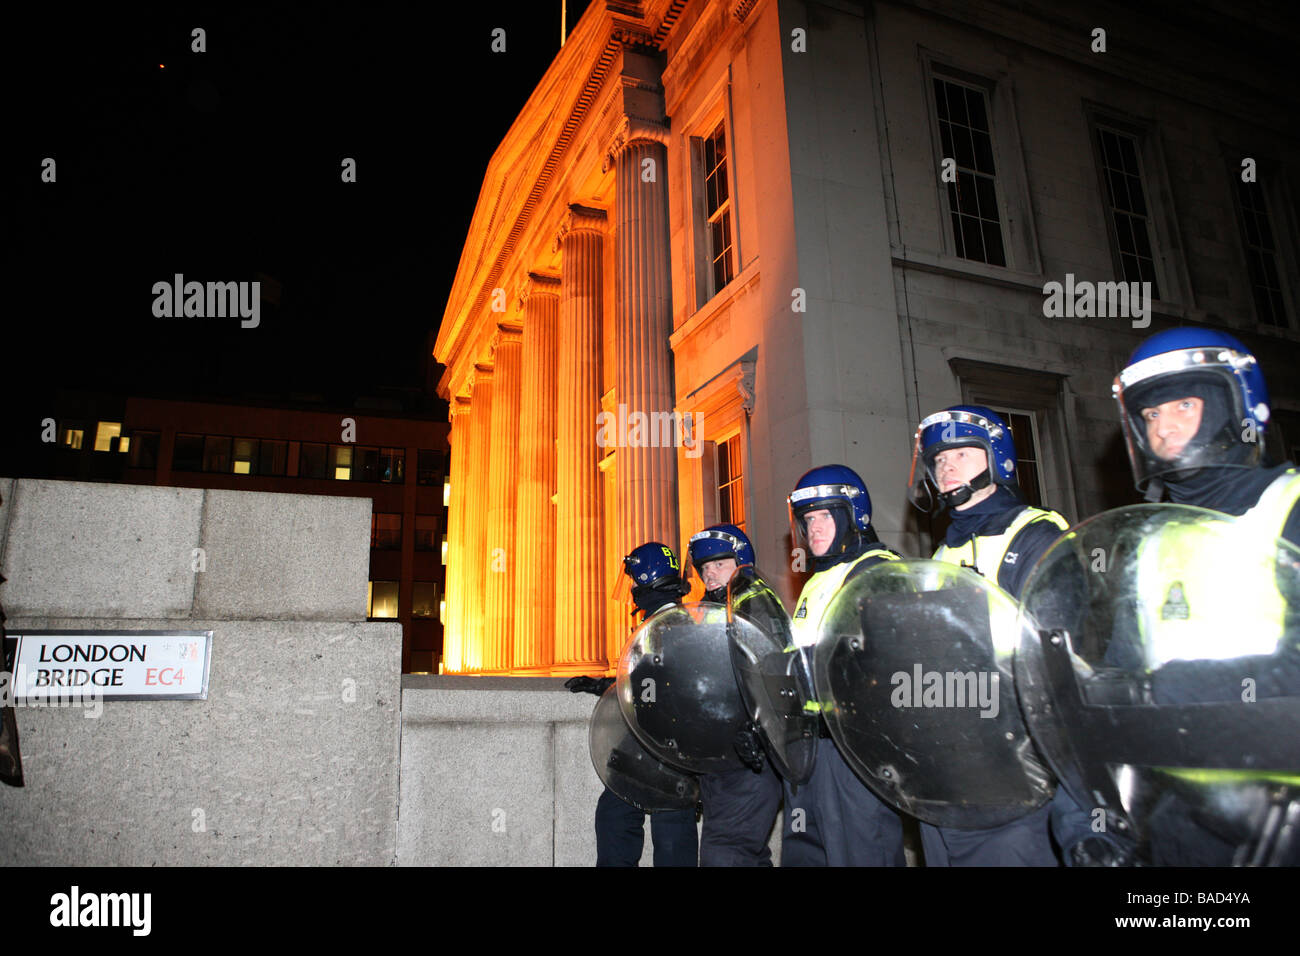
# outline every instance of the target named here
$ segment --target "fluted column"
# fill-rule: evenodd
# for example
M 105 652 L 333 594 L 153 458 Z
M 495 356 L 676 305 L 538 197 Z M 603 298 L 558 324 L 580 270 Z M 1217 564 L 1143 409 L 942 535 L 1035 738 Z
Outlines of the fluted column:
M 488 567 L 487 536 L 488 482 L 490 463 L 490 432 L 494 394 L 492 369 L 476 366 L 472 394 L 473 408 L 464 507 L 465 528 L 464 552 L 465 615 L 463 626 L 465 655 L 464 668 L 471 673 L 484 669 L 485 601 L 486 572 Z
M 553 572 L 555 549 L 555 508 L 551 501 L 556 479 L 556 461 L 557 327 L 560 279 L 533 273 L 520 298 L 525 311 L 522 345 L 521 401 L 519 429 L 519 477 L 516 513 L 515 580 L 514 667 L 535 667 L 549 665 L 555 660 L 555 609 L 556 577 Z
M 488 670 L 505 670 L 511 668 L 513 656 L 514 568 L 519 558 L 515 543 L 515 532 L 520 403 L 521 333 L 517 328 L 500 325 L 494 339 L 494 375 L 488 482 L 488 525 L 486 545 L 486 630 L 484 668 Z
M 598 210 L 571 204 L 555 241 L 563 256 L 557 356 L 557 480 L 558 502 L 556 545 L 556 664 L 594 662 L 602 657 L 604 584 L 602 561 L 603 537 L 596 436 L 600 399 L 601 264 L 605 214 Z
M 619 443 L 617 477 L 617 550 L 620 555 L 651 539 L 679 548 L 676 476 L 679 429 L 674 410 L 672 357 L 669 340 L 672 329 L 671 275 L 667 198 L 666 130 L 657 125 L 629 120 L 617 135 L 606 158 L 616 167 L 616 201 L 618 281 L 617 289 L 618 365 L 617 400 L 630 414 L 643 413 L 650 429 L 644 441 Z
M 457 673 L 464 669 L 465 651 L 464 639 L 465 581 L 464 543 L 465 531 L 464 507 L 465 491 L 468 484 L 467 467 L 471 427 L 471 406 L 469 401 L 457 397 L 449 409 L 452 427 L 449 436 L 451 450 L 449 476 L 451 492 L 448 504 L 447 538 L 448 546 L 445 579 L 446 612 L 444 621 L 443 664 L 446 672 Z

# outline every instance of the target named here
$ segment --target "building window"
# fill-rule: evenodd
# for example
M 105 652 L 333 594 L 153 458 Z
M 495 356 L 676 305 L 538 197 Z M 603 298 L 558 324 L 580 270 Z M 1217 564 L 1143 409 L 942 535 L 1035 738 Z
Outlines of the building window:
M 118 450 L 118 440 L 121 434 L 121 423 L 100 421 L 97 425 L 94 447 L 95 452 L 106 452 Z
M 727 152 L 724 121 L 720 121 L 713 132 L 703 140 L 703 162 L 705 213 L 707 224 L 707 247 L 711 283 L 710 297 L 727 285 L 734 276 L 733 244 L 731 226 Z
M 437 582 L 414 581 L 413 586 L 412 617 L 432 618 L 438 610 L 439 603 Z
M 719 523 L 732 523 L 744 530 L 746 517 L 745 512 L 743 453 L 740 434 L 739 433 L 717 443 L 715 449 L 717 488 L 717 511 Z
M 418 453 L 418 461 L 417 481 L 418 485 L 433 486 L 438 484 L 438 478 L 443 472 L 443 454 L 436 450 L 420 449 Z
M 204 437 L 200 435 L 177 434 L 175 441 L 173 459 L 173 470 L 182 471 L 200 471 L 203 467 L 204 445 Z
M 382 482 L 400 484 L 404 483 L 404 466 L 405 450 L 400 448 L 381 448 L 379 456 L 379 475 L 378 480 Z
M 65 426 L 63 432 L 61 444 L 74 450 L 82 450 L 84 439 L 84 429 L 80 427 L 69 426 Z
M 989 118 L 987 95 L 984 90 L 935 75 L 933 84 L 942 158 L 955 160 L 956 181 L 946 183 L 947 209 L 951 224 L 954 248 L 957 257 L 998 266 L 1007 265 L 1001 225 L 993 144 Z
M 256 473 L 258 461 L 258 441 L 254 439 L 246 439 L 236 438 L 233 442 L 233 458 L 232 473 L 243 475 L 250 475 Z
M 300 449 L 298 476 L 306 478 L 318 478 L 323 479 L 329 477 L 328 462 L 328 446 L 323 444 L 303 442 Z
M 368 617 L 375 619 L 396 619 L 398 615 L 398 581 L 370 581 L 368 585 Z
M 204 472 L 231 472 L 231 441 L 230 437 L 214 436 L 206 436 L 204 440 L 203 467 Z
M 354 455 L 355 448 L 350 445 L 330 445 L 330 469 L 329 473 L 333 479 L 346 481 L 352 478 Z
M 1247 270 L 1259 323 L 1284 327 L 1289 324 L 1278 261 L 1278 250 L 1261 183 L 1242 181 L 1237 175 L 1236 190 L 1237 206 L 1247 264 Z
M 1017 456 L 1016 473 L 1018 483 L 1027 503 L 1034 507 L 1043 507 L 1042 486 L 1036 419 L 1032 412 L 1002 407 L 988 406 L 1009 425 Z
M 372 513 L 372 533 L 371 548 L 382 550 L 398 550 L 401 546 L 401 515 L 392 513 Z
M 1155 264 L 1154 237 L 1139 158 L 1139 144 L 1135 136 L 1105 126 L 1096 126 L 1095 133 L 1097 155 L 1108 212 L 1108 223 L 1112 244 L 1120 266 L 1120 273 L 1126 282 L 1151 282 L 1152 298 L 1161 299 Z
M 149 431 L 135 431 L 130 448 L 130 461 L 131 467 L 153 469 L 157 467 L 157 462 L 161 433 Z
M 266 476 L 285 476 L 287 471 L 288 441 L 261 440 L 258 452 L 258 464 L 257 473 Z
M 415 519 L 415 551 L 433 551 L 438 538 L 438 520 L 436 516 L 425 514 L 416 514 Z

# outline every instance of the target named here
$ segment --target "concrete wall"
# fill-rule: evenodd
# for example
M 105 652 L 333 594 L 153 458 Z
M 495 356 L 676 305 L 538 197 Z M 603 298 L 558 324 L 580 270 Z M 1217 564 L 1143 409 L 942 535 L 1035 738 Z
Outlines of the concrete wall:
M 565 691 L 561 679 L 408 676 L 403 679 L 400 818 L 398 827 L 397 858 L 398 865 L 592 866 L 596 862 L 594 811 L 603 788 L 590 761 L 587 726 L 597 698 Z M 641 866 L 653 865 L 652 843 L 647 819 Z M 780 858 L 779 814 L 769 839 L 774 863 Z
M 396 853 L 401 631 L 399 625 L 365 622 L 370 502 L 365 499 L 46 481 L 0 479 L 0 571 L 8 580 L 0 589 L 9 634 L 28 629 L 213 629 L 208 700 L 204 701 L 102 702 L 101 717 L 82 709 L 17 708 L 26 782 L 24 789 L 0 787 L 0 864 L 152 865 L 157 864 L 390 864 Z

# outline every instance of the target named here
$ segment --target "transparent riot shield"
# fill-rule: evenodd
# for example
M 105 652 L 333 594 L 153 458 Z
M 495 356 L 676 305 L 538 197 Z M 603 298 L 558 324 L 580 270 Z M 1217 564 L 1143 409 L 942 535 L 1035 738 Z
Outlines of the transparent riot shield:
M 1012 597 L 971 570 L 939 561 L 883 562 L 845 584 L 824 613 L 815 655 L 815 685 L 831 734 L 848 763 L 869 787 L 896 808 L 935 825 L 973 829 L 993 827 L 1017 818 L 1044 804 L 1054 791 L 1054 778 L 1037 755 L 1017 707 L 1012 660 L 1019 640 L 1018 606 Z
M 605 786 L 626 802 L 646 812 L 693 808 L 699 800 L 698 780 L 695 776 L 664 764 L 644 747 L 631 731 L 623 717 L 618 701 L 616 688 L 612 684 L 600 698 L 593 712 L 589 729 L 589 749 L 595 770 Z
M 704 602 L 664 608 L 647 619 L 634 633 L 621 659 L 616 683 L 622 714 L 638 739 L 651 753 L 670 765 L 696 773 L 720 772 L 744 767 L 735 749 L 736 734 L 747 727 L 748 718 L 731 669 L 727 632 L 727 611 L 723 605 Z
M 1026 719 L 1039 747 L 1075 800 L 1103 826 L 1132 838 L 1148 863 L 1186 865 L 1300 862 L 1300 551 L 1270 536 L 1276 530 L 1202 509 L 1172 505 L 1139 505 L 1104 513 L 1074 527 L 1043 556 L 1021 594 L 1025 625 L 1015 667 Z
M 767 755 L 780 775 L 791 784 L 803 784 L 811 778 L 816 756 L 818 721 L 814 691 L 809 658 L 791 643 L 789 619 L 781 603 L 752 568 L 742 566 L 733 577 L 728 590 L 728 608 L 735 625 L 729 629 L 732 666 L 747 714 L 757 727 Z

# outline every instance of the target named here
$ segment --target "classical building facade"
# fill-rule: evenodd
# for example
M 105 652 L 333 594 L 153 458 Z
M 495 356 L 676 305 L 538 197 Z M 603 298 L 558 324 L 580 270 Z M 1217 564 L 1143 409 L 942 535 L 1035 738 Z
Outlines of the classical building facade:
M 690 533 L 719 520 L 742 525 L 756 545 L 760 566 L 789 601 L 799 589 L 801 562 L 793 551 L 784 496 L 808 467 L 839 461 L 868 481 L 879 535 L 906 554 L 928 554 L 940 527 L 909 507 L 905 494 L 913 432 L 922 415 L 960 401 L 985 403 L 1012 417 L 1026 495 L 1075 519 L 1134 501 L 1109 386 L 1131 349 L 1148 333 L 1177 324 L 1209 324 L 1235 333 L 1259 352 L 1274 392 L 1275 432 L 1300 444 L 1298 310 L 1295 91 L 1283 74 L 1287 60 L 1284 3 L 1241 14 L 1231 4 L 1165 5 L 939 2 L 806 3 L 795 0 L 598 0 L 590 6 L 491 159 L 433 353 L 447 368 L 438 390 L 452 405 L 446 673 L 574 674 L 609 671 L 628 633 L 627 601 L 614 596 L 625 552 L 651 538 L 679 548 Z

